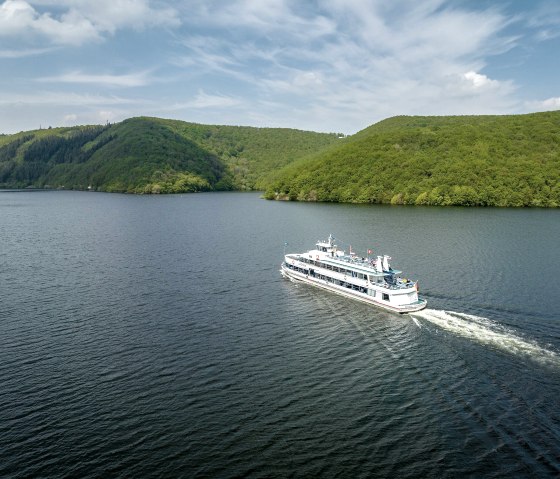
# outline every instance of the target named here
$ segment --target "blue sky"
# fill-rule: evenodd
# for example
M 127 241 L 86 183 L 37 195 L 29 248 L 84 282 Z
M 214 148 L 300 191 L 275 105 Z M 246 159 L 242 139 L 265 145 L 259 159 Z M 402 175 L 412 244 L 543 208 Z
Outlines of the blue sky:
M 552 0 L 485 1 L 481 0 L 183 0 L 0 0 L 0 132 L 9 133 L 42 127 L 113 122 L 134 116 L 145 115 L 203 123 L 279 127 L 351 134 L 393 115 L 508 114 L 560 109 L 560 2 Z

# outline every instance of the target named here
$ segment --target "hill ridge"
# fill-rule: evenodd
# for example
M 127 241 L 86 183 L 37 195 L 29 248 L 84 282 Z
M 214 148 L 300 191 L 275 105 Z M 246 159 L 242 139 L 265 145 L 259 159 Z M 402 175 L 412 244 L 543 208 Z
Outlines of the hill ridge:
M 453 116 L 401 116 L 389 118 L 370 126 L 350 137 L 342 144 L 330 148 L 309 158 L 299 160 L 269 176 L 265 197 L 269 199 L 366 203 L 429 205 L 559 207 L 560 201 L 560 111 L 521 115 Z
M 115 124 L 52 128 L 0 136 L 0 187 L 49 187 L 137 193 L 170 193 L 221 190 L 251 190 L 257 188 L 261 178 L 272 169 L 277 169 L 304 155 L 315 152 L 336 141 L 334 135 L 284 128 L 265 128 L 219 125 L 208 125 L 149 117 L 134 117 Z

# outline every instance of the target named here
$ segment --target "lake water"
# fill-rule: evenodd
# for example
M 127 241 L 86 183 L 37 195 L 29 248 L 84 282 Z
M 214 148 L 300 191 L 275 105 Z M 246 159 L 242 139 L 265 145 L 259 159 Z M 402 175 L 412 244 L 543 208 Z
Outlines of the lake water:
M 258 194 L 220 193 L 157 197 L 78 192 L 0 192 L 0 477 L 277 477 L 558 477 L 560 470 L 560 210 L 435 208 L 284 203 L 261 200 Z M 428 309 L 413 315 L 396 315 L 280 277 L 279 268 L 286 241 L 291 252 L 305 251 L 332 232 L 340 246 L 392 256 L 393 265 L 420 282 L 420 292 L 429 302 Z

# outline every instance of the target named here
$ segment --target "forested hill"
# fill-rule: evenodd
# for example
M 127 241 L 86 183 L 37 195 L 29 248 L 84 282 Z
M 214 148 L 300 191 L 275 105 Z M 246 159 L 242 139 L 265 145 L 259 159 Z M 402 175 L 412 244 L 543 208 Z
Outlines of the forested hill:
M 202 125 L 174 120 L 140 117 L 105 126 L 87 126 L 45 129 L 0 136 L 0 188 L 58 188 L 140 193 L 168 193 L 217 190 L 247 190 L 261 187 L 259 180 L 270 171 L 283 167 L 298 158 L 318 151 L 339 140 L 336 135 L 288 129 Z
M 560 207 L 560 111 L 521 115 L 497 116 L 395 117 L 377 123 L 325 151 L 293 163 L 269 177 L 265 196 L 270 199 L 283 199 L 309 201 L 435 205 L 532 206 Z

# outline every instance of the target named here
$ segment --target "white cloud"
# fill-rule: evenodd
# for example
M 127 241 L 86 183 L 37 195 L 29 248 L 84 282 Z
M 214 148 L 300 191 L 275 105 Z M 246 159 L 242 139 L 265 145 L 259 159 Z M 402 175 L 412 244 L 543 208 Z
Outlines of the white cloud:
M 63 14 L 57 19 L 47 13 L 39 14 L 28 2 L 21 0 L 6 0 L 0 7 L 0 36 L 22 36 L 32 34 L 45 36 L 56 44 L 65 44 L 78 45 L 87 41 L 100 39 L 100 33 L 90 21 L 75 11 L 71 10 Z
M 141 72 L 121 75 L 101 74 L 87 74 L 77 71 L 75 72 L 71 72 L 56 76 L 39 78 L 37 81 L 45 82 L 62 83 L 93 84 L 109 86 L 126 87 L 134 87 L 146 85 L 150 83 L 149 72 Z
M 548 108 L 560 108 L 560 97 L 554 97 L 543 101 L 542 103 L 543 105 L 544 106 Z
M 196 2 L 185 21 L 198 35 L 184 38 L 188 49 L 181 61 L 192 74 L 211 79 L 216 73 L 253 92 L 253 97 L 246 101 L 246 117 L 261 117 L 268 111 L 269 123 L 283 119 L 285 124 L 326 131 L 355 131 L 385 117 L 401 114 L 509 113 L 515 106 L 513 81 L 493 79 L 480 72 L 486 65 L 486 58 L 510 50 L 519 39 L 503 33 L 512 20 L 496 9 L 472 10 L 441 0 L 384 2 L 380 0 L 332 0 L 314 7 L 294 0 L 271 0 L 262 3 L 245 0 L 233 1 L 220 10 L 214 0 Z M 203 35 L 204 30 L 213 32 L 208 36 Z M 267 105 L 279 105 L 276 111 Z M 215 35 L 216 28 L 220 28 L 220 36 Z M 256 115 L 255 108 L 263 108 Z
M 466 81 L 468 85 L 475 89 L 491 88 L 495 88 L 499 86 L 499 82 L 495 80 L 492 80 L 485 75 L 477 73 L 473 71 L 469 71 L 462 76 Z
M 62 115 L 62 124 L 65 126 L 69 126 L 89 124 L 104 124 L 108 122 L 113 122 L 120 121 L 128 117 L 132 116 L 130 111 L 124 110 L 118 110 L 120 111 L 93 108 L 85 110 L 80 110 L 79 114 L 74 113 Z
M 560 97 L 553 97 L 540 101 L 534 101 L 526 103 L 527 108 L 533 111 L 551 110 L 555 110 L 560 109 Z
M 284 80 L 262 80 L 259 82 L 262 87 L 267 89 L 269 93 L 286 93 L 296 95 L 301 95 L 318 94 L 318 89 L 322 89 L 324 82 L 322 74 L 311 71 L 299 71 L 295 70 L 289 77 Z
M 199 90 L 196 96 L 192 100 L 182 103 L 173 105 L 172 109 L 181 109 L 194 108 L 198 109 L 217 108 L 226 108 L 239 105 L 241 101 L 230 96 L 220 95 L 214 95 L 205 93 L 203 90 Z
M 334 34 L 336 30 L 336 21 L 323 14 L 306 14 L 307 5 L 297 0 L 237 0 L 225 2 L 221 0 L 192 0 L 183 7 L 184 15 L 189 18 L 185 21 L 203 22 L 207 25 L 229 29 L 233 32 L 241 32 L 249 30 L 267 35 L 275 35 L 279 33 L 293 39 L 309 39 L 321 37 L 327 34 Z
M 31 56 L 35 56 L 42 55 L 54 51 L 54 48 L 32 48 L 30 49 L 20 49 L 22 50 L 14 49 L 6 49 L 0 50 L 0 58 L 22 58 Z
M 309 72 L 300 72 L 295 76 L 293 81 L 294 85 L 301 87 L 314 87 L 319 86 L 323 84 L 322 75 L 311 71 Z
M 75 106 L 108 105 L 118 105 L 138 103 L 138 100 L 114 96 L 108 96 L 93 94 L 81 94 L 68 92 L 46 91 L 36 91 L 32 93 L 12 93 L 8 92 L 0 93 L 0 106 L 13 105 L 21 105 L 42 106 L 46 105 L 63 106 Z
M 141 29 L 153 26 L 178 26 L 180 22 L 175 9 L 171 7 L 152 7 L 149 0 L 97 0 L 93 2 L 89 0 L 50 0 L 42 3 L 57 7 L 64 5 L 71 10 L 88 19 L 102 31 L 113 33 L 120 28 L 128 28 Z
M 5 0 L 0 6 L 0 36 L 14 36 L 22 38 L 27 35 L 26 41 L 30 41 L 29 35 L 46 38 L 54 44 L 65 45 L 79 45 L 88 42 L 102 39 L 105 35 L 114 33 L 118 28 L 129 28 L 140 29 L 152 26 L 176 26 L 180 23 L 175 10 L 169 7 L 157 9 L 152 8 L 147 0 L 98 0 L 94 2 L 83 0 L 68 0 L 46 1 Z M 41 13 L 33 7 L 33 4 L 42 6 L 43 9 L 52 9 Z
M 122 113 L 117 112 L 110 110 L 99 110 L 95 112 L 95 116 L 97 120 L 95 123 L 103 123 L 117 121 L 122 114 Z
M 18 33 L 36 20 L 37 12 L 26 2 L 22 0 L 6 0 L 0 7 L 0 31 L 2 35 L 12 35 Z
M 176 110 L 188 120 L 223 123 L 287 126 L 324 131 L 353 132 L 383 118 L 399 114 L 477 114 L 518 112 L 524 106 L 515 97 L 517 86 L 505 73 L 512 69 L 490 68 L 494 57 L 515 47 L 522 39 L 509 33 L 523 21 L 506 15 L 506 7 L 483 8 L 472 3 L 447 0 L 330 0 L 326 2 L 303 2 L 296 0 L 191 0 L 184 3 L 159 0 L 0 0 L 0 35 L 13 42 L 0 51 L 0 59 L 23 56 L 12 45 L 15 38 L 30 55 L 42 48 L 96 41 L 100 44 L 88 48 L 87 64 L 68 54 L 67 70 L 60 70 L 61 58 L 49 65 L 53 70 L 40 72 L 42 85 L 62 92 L 46 92 L 19 96 L 26 105 L 57 105 L 56 119 L 76 110 L 73 105 L 82 105 L 93 120 L 98 111 L 113 112 L 115 118 L 133 114 L 157 114 Z M 156 27 L 175 29 L 163 41 L 174 40 L 149 49 L 145 64 L 142 54 L 120 30 Z M 109 47 L 101 41 L 112 36 L 117 48 L 110 59 L 118 58 L 119 65 L 96 63 L 101 51 Z M 147 95 L 149 99 L 130 100 L 124 92 L 127 87 L 148 87 L 166 81 L 164 89 L 135 88 L 135 95 Z M 154 54 L 173 58 L 171 64 L 154 66 Z M 63 93 L 71 85 L 78 92 L 91 91 L 97 94 Z M 107 94 L 117 86 L 122 97 Z M 161 41 L 161 35 L 150 35 L 150 41 Z M 0 105 L 10 96 L 0 93 Z M 46 62 L 37 62 L 37 74 Z M 29 69 L 19 75 L 26 80 Z M 78 112 L 78 122 L 86 117 Z M 189 101 L 176 103 L 178 97 Z M 38 83 L 30 81 L 31 89 Z
M 0 98 L 0 133 L 12 133 L 48 126 L 67 126 L 79 124 L 103 124 L 107 121 L 119 121 L 129 117 L 141 115 L 155 106 L 149 102 L 119 98 L 114 98 L 97 95 L 79 95 L 75 94 L 67 95 L 55 93 L 42 92 L 34 96 L 30 95 L 17 95 L 11 99 L 2 94 Z
M 535 11 L 527 15 L 526 23 L 532 28 L 536 30 L 535 38 L 539 41 L 546 41 L 554 39 L 560 36 L 560 5 L 556 2 L 544 2 L 539 5 Z
M 560 36 L 560 29 L 556 30 L 544 29 L 537 32 L 536 37 L 538 41 L 546 41 L 554 39 Z

